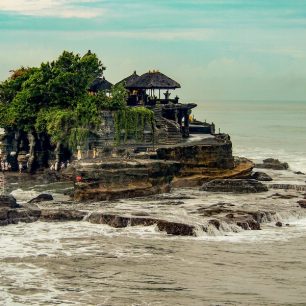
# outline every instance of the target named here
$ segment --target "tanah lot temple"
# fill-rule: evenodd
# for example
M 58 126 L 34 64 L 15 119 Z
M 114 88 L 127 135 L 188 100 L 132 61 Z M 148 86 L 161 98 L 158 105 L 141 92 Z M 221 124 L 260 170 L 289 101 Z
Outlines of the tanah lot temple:
M 150 71 L 140 76 L 136 72 L 117 83 L 123 85 L 117 88 L 125 88 L 123 102 L 126 95 L 126 103 L 123 108 L 113 109 L 105 107 L 101 112 L 101 119 L 98 126 L 93 129 L 84 142 L 75 149 L 63 148 L 60 152 L 41 145 L 41 149 L 37 153 L 37 170 L 52 166 L 52 170 L 59 170 L 58 165 L 69 162 L 69 167 L 61 172 L 65 178 L 71 179 L 74 183 L 74 192 L 73 196 L 75 200 L 104 200 L 148 195 L 165 192 L 169 192 L 171 188 L 192 187 L 199 186 L 208 180 L 245 177 L 250 174 L 254 165 L 248 160 L 236 158 L 232 155 L 232 143 L 228 134 L 215 133 L 215 125 L 196 120 L 192 112 L 198 106 L 193 103 L 182 103 L 176 92 L 181 86 L 178 82 L 158 71 Z M 1 135 L 1 148 L 11 165 L 30 162 L 34 146 L 31 138 L 18 141 L 15 133 Z M 112 95 L 112 84 L 102 76 L 93 81 L 88 90 L 88 94 L 106 97 Z
M 112 147 L 124 147 L 133 150 L 145 150 L 152 147 L 173 145 L 185 142 L 192 134 L 215 134 L 215 125 L 202 122 L 196 120 L 192 114 L 192 109 L 198 106 L 194 103 L 181 103 L 179 97 L 173 92 L 182 87 L 179 83 L 159 71 L 152 70 L 140 76 L 135 72 L 116 84 L 122 83 L 128 92 L 127 107 L 144 107 L 154 112 L 154 118 L 153 127 L 147 124 L 144 128 L 142 137 L 138 137 L 138 140 L 133 137 L 127 137 L 124 135 L 125 131 L 121 131 L 121 137 L 126 141 L 116 142 L 114 113 L 110 111 L 103 111 L 101 128 L 89 139 L 88 148 L 90 152 L 94 149 L 94 156 L 104 154 L 100 151 L 108 151 Z M 104 91 L 109 95 L 113 85 L 102 76 L 96 79 L 89 88 L 90 94 L 96 94 L 100 91 Z

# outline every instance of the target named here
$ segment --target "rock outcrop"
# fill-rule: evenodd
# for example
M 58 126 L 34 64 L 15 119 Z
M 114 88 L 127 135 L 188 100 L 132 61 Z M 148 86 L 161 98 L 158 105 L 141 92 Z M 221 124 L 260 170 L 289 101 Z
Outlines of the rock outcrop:
M 234 158 L 232 154 L 232 144 L 229 135 L 223 134 L 213 137 L 200 140 L 202 141 L 183 144 L 172 147 L 159 148 L 157 151 L 157 156 L 161 159 L 174 160 L 182 164 L 181 170 L 176 175 L 171 185 L 176 188 L 185 187 L 194 187 L 201 186 L 203 182 L 215 179 L 234 178 L 246 177 L 250 175 L 254 165 L 251 161 L 244 158 Z
M 260 224 L 266 221 L 271 222 L 276 212 L 264 211 L 248 211 L 237 209 L 235 209 L 234 204 L 224 203 L 219 203 L 208 207 L 199 208 L 198 213 L 202 216 L 206 218 L 214 218 L 209 220 L 208 224 L 212 225 L 218 229 L 218 230 L 222 229 L 222 225 L 226 224 L 228 226 L 232 225 L 240 228 L 244 230 L 260 230 L 261 228 Z
M 83 162 L 76 165 L 75 178 L 76 176 L 74 198 L 79 201 L 88 200 L 106 200 L 122 198 L 139 197 L 165 192 L 169 192 L 170 188 L 170 184 L 174 176 L 178 171 L 180 167 L 179 163 L 172 161 L 146 160 L 113 160 L 87 163 Z
M 47 201 L 51 201 L 53 200 L 53 196 L 50 194 L 42 193 L 44 194 L 40 194 L 36 197 L 30 200 L 28 203 L 37 203 Z
M 0 209 L 3 208 L 16 208 L 20 207 L 17 203 L 15 198 L 13 196 L 9 195 L 0 195 Z
M 269 191 L 267 187 L 261 183 L 255 180 L 251 179 L 217 179 L 203 184 L 200 190 L 204 191 L 215 192 L 221 192 L 242 193 L 256 193 Z
M 99 224 L 106 224 L 113 227 L 118 228 L 123 228 L 129 226 L 147 226 L 156 225 L 159 230 L 171 235 L 182 236 L 195 236 L 195 227 L 192 225 L 181 223 L 162 220 L 155 218 L 148 217 L 130 216 L 122 216 L 115 214 L 111 214 L 99 212 L 94 212 L 87 217 L 87 220 L 92 223 Z
M 263 172 L 255 172 L 251 175 L 251 179 L 254 179 L 258 181 L 272 181 L 273 179 L 267 174 Z
M 306 200 L 300 200 L 297 202 L 301 208 L 306 208 Z
M 278 159 L 269 158 L 262 161 L 264 162 L 261 164 L 256 164 L 255 167 L 258 168 L 266 169 L 281 170 L 288 170 L 289 168 L 289 167 L 288 163 L 279 161 Z
M 35 207 L 33 207 L 30 209 L 26 207 L 22 207 L 16 203 L 16 199 L 14 197 L 10 196 L 0 196 L 0 226 L 12 224 L 16 224 L 20 222 L 28 223 L 31 222 L 37 221 L 40 216 L 40 210 Z

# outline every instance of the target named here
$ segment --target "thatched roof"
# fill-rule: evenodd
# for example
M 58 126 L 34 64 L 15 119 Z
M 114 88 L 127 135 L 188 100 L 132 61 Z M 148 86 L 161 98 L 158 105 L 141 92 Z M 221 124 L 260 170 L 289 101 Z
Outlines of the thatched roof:
M 135 70 L 134 73 L 131 75 L 125 78 L 116 84 L 116 85 L 119 84 L 123 83 L 127 88 L 129 86 L 139 78 L 139 76 L 136 72 Z
M 94 80 L 89 89 L 89 91 L 95 92 L 107 90 L 111 90 L 113 84 L 106 80 L 105 77 L 99 77 Z
M 157 71 L 152 71 L 154 72 L 149 72 L 144 74 L 138 78 L 132 83 L 125 87 L 134 89 L 170 89 L 181 88 L 180 84 L 173 80 L 167 76 Z

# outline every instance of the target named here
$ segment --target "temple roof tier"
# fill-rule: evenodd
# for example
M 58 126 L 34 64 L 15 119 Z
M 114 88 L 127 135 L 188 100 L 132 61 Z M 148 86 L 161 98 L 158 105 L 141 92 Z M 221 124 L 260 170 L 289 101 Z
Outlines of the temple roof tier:
M 154 72 L 149 72 L 144 74 L 139 77 L 133 82 L 129 84 L 126 88 L 133 89 L 172 89 L 181 88 L 180 84 L 167 76 L 158 71 L 152 71 Z
M 104 90 L 108 91 L 112 89 L 113 84 L 106 80 L 105 77 L 97 77 L 90 86 L 89 91 L 93 92 L 104 91 Z

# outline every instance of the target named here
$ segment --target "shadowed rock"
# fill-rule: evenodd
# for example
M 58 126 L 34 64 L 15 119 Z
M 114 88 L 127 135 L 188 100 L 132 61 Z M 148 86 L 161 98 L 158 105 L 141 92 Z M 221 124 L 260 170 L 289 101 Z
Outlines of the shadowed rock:
M 300 200 L 297 202 L 301 208 L 306 208 L 306 200 L 304 199 L 305 200 Z
M 256 193 L 269 191 L 267 187 L 261 183 L 255 180 L 251 179 L 218 179 L 203 184 L 200 190 L 204 191 L 215 192 L 220 192 L 243 193 Z
M 263 172 L 256 172 L 251 175 L 251 179 L 254 179 L 258 181 L 272 181 L 273 179 L 267 174 Z
M 16 208 L 20 207 L 17 203 L 15 198 L 13 196 L 9 195 L 0 195 L 0 208 Z
M 288 163 L 279 161 L 278 159 L 269 158 L 262 161 L 264 162 L 261 164 L 256 164 L 255 167 L 258 168 L 266 169 L 281 170 L 288 170 L 289 168 L 289 167 Z
M 24 208 L 13 209 L 7 208 L 1 208 L 0 211 L 0 226 L 12 224 L 17 224 L 20 222 L 27 223 L 34 222 L 38 220 L 40 216 L 40 210 L 31 210 Z
M 304 175 L 306 174 L 300 171 L 295 171 L 294 174 L 299 175 Z
M 299 196 L 290 194 L 284 194 L 276 193 L 266 198 L 274 198 L 285 199 L 289 199 L 296 198 Z
M 29 201 L 28 203 L 37 203 L 47 201 L 51 201 L 53 200 L 53 196 L 50 194 L 42 193 L 44 194 L 41 194 L 34 198 Z
M 147 226 L 156 225 L 160 231 L 165 231 L 167 234 L 181 236 L 195 236 L 195 227 L 192 225 L 174 222 L 147 217 L 141 217 L 135 216 L 127 217 L 114 214 L 110 214 L 98 212 L 94 212 L 88 216 L 87 220 L 92 223 L 99 224 L 106 224 L 113 227 L 118 228 L 123 228 L 129 226 Z
M 43 221 L 81 221 L 85 217 L 87 213 L 83 211 L 66 209 L 44 209 L 42 210 L 41 211 L 40 220 Z

